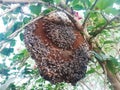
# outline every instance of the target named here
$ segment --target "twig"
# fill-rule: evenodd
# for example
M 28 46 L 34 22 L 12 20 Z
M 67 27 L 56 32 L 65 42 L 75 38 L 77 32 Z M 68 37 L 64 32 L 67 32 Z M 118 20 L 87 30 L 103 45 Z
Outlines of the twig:
M 108 20 L 102 12 L 101 13 L 102 17 L 108 22 L 110 22 Z
M 91 10 L 94 8 L 98 0 L 95 0 L 94 4 L 92 5 L 84 21 L 82 25 L 84 27 L 86 23 L 86 22 L 88 19 L 90 15 Z
M 117 15 L 108 22 L 103 26 L 100 28 L 91 33 L 92 36 L 91 39 L 95 37 L 103 31 L 111 22 L 118 18 L 120 18 L 120 14 Z

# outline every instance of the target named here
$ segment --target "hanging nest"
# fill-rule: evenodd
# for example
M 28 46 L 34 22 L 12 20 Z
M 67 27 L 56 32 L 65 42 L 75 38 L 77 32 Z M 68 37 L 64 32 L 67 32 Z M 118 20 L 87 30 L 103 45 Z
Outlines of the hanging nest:
M 64 13 L 60 11 L 56 11 L 52 12 L 47 15 L 36 20 L 25 27 L 24 37 L 24 41 L 27 48 L 31 55 L 31 56 L 35 61 L 42 77 L 47 80 L 54 84 L 60 82 L 65 82 L 70 83 L 74 85 L 76 84 L 76 82 L 85 77 L 87 66 L 89 60 L 88 51 L 88 47 L 86 42 L 82 35 L 80 34 L 79 30 L 77 30 L 72 22 L 65 13 Z

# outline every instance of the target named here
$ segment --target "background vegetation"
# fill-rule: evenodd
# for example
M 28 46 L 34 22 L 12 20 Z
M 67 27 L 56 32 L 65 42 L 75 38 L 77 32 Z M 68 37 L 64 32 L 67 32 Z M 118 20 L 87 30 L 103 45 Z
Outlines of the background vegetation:
M 38 0 L 0 0 L 0 55 L 0 90 L 120 90 L 120 0 L 42 0 L 44 1 Z M 84 30 L 82 31 L 87 40 L 92 48 L 90 52 L 91 54 L 91 59 L 89 63 L 87 71 L 86 76 L 83 80 L 79 81 L 76 86 L 72 86 L 69 84 L 63 82 L 55 85 L 50 84 L 49 82 L 44 80 L 39 74 L 38 70 L 36 67 L 35 63 L 31 58 L 24 45 L 23 38 L 24 27 L 30 22 L 39 16 L 43 16 L 48 13 L 56 9 L 59 10 L 63 10 L 67 12 L 73 13 L 71 11 L 75 12 L 79 12 L 78 13 L 76 17 L 80 16 L 82 19 L 79 20 Z

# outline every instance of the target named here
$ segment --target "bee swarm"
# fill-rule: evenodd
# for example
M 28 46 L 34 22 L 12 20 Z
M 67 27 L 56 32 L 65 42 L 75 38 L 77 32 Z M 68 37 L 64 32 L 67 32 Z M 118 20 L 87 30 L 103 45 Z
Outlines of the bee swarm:
M 66 14 L 60 11 L 56 11 L 49 14 L 36 20 L 25 27 L 24 37 L 24 41 L 27 48 L 31 55 L 31 56 L 35 61 L 42 77 L 47 80 L 54 84 L 56 83 L 63 82 L 72 83 L 70 84 L 74 85 L 81 79 L 85 77 L 86 70 L 89 59 L 88 52 L 88 47 L 83 37 L 75 27 L 74 25 L 69 19 Z

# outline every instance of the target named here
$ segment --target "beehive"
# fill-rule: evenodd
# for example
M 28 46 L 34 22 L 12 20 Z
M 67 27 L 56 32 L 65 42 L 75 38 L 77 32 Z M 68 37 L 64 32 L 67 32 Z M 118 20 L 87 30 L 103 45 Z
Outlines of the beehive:
M 24 37 L 24 41 L 27 48 L 31 55 L 31 56 L 35 61 L 42 77 L 47 80 L 54 84 L 56 83 L 63 82 L 71 83 L 71 84 L 75 85 L 77 81 L 78 81 L 84 77 L 86 72 L 87 66 L 89 60 L 88 51 L 88 47 L 86 42 L 82 35 L 80 34 L 79 30 L 77 30 L 72 22 L 67 16 L 66 14 L 61 11 L 54 11 L 45 16 L 40 18 L 26 26 L 25 28 Z

